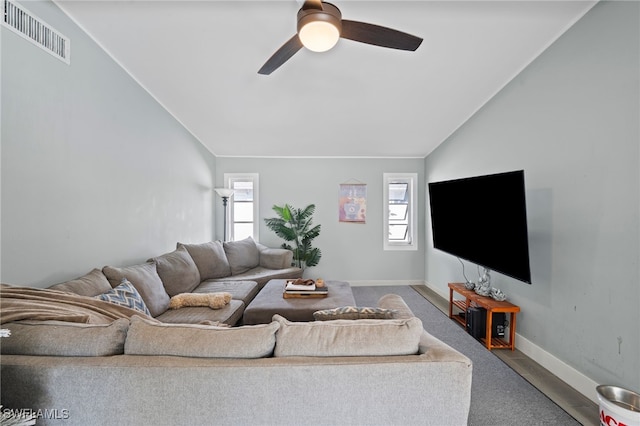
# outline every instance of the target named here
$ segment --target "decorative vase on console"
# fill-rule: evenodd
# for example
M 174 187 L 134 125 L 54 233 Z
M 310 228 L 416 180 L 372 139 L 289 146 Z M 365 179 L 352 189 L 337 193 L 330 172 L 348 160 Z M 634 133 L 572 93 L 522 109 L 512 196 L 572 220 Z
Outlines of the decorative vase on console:
M 483 268 L 483 274 L 479 277 L 478 282 L 476 286 L 476 293 L 480 295 L 487 296 L 491 293 L 491 281 L 490 272 L 487 268 Z

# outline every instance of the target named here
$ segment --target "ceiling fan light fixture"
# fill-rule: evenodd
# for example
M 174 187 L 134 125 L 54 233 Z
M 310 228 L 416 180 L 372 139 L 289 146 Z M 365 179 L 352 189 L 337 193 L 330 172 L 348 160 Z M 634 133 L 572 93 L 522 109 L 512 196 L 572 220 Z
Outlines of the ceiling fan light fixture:
M 303 45 L 308 49 L 315 52 L 324 52 L 329 50 L 336 45 L 340 37 L 340 33 L 336 27 L 332 23 L 325 21 L 314 21 L 306 24 L 300 29 L 298 35 Z
M 323 2 L 322 9 L 312 8 L 301 8 L 298 14 L 298 36 L 302 44 L 308 49 L 315 52 L 323 52 L 329 50 L 334 47 L 340 38 L 342 27 L 342 16 L 340 10 L 332 4 Z

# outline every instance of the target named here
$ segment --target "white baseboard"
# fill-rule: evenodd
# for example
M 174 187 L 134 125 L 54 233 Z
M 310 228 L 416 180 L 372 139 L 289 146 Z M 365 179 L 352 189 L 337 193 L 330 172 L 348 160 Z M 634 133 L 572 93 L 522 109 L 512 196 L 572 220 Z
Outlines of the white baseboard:
M 395 286 L 418 285 L 424 285 L 424 281 L 416 280 L 361 280 L 357 281 L 348 281 L 351 286 Z
M 516 333 L 516 345 L 517 349 L 542 366 L 580 393 L 597 404 L 599 403 L 597 396 L 596 389 L 597 383 L 577 370 L 567 364 L 524 337 Z
M 596 390 L 597 383 L 539 346 L 517 333 L 516 334 L 516 348 L 524 354 L 559 378 L 577 391 L 598 405 Z M 448 291 L 445 295 L 437 288 L 431 286 L 425 282 L 426 286 L 441 296 L 448 302 L 449 298 Z

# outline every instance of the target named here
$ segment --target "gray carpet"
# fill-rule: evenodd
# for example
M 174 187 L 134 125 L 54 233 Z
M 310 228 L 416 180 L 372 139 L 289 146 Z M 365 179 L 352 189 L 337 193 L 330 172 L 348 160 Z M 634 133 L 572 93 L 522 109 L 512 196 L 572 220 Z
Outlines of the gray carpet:
M 472 397 L 468 424 L 481 426 L 516 425 L 580 425 L 573 418 L 478 342 L 410 286 L 371 286 L 369 287 L 352 287 L 355 300 L 359 306 L 375 306 L 380 297 L 386 294 L 393 293 L 400 295 L 416 316 L 422 320 L 425 330 L 467 356 L 473 361 Z

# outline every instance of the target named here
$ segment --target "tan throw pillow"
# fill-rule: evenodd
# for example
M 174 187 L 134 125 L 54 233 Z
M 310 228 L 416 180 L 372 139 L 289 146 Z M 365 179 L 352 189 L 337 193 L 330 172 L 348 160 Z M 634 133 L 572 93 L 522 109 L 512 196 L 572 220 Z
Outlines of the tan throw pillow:
M 184 246 L 181 246 L 174 251 L 148 260 L 156 263 L 157 272 L 161 279 L 168 296 L 173 296 L 180 293 L 186 293 L 190 292 L 198 286 L 201 280 L 199 271 L 194 261 Z
M 227 305 L 232 300 L 232 294 L 225 292 L 217 292 L 213 293 L 184 293 L 173 296 L 170 300 L 169 309 L 178 309 L 184 307 L 208 307 L 212 309 L 220 309 Z
M 209 358 L 256 358 L 267 357 L 271 355 L 275 346 L 276 332 L 279 326 L 277 322 L 259 325 L 235 327 L 221 327 L 191 324 L 179 324 L 155 323 L 134 315 L 131 321 L 125 344 L 125 354 L 138 355 L 164 355 Z
M 255 242 L 250 236 L 245 239 L 240 241 L 224 242 L 223 245 L 231 270 L 231 275 L 238 275 L 258 266 L 260 254 Z
M 168 308 L 170 299 L 163 286 L 161 279 L 157 273 L 156 264 L 151 262 L 142 264 L 119 268 L 110 266 L 104 266 L 103 272 L 109 281 L 112 287 L 116 287 L 121 283 L 123 278 L 125 278 L 132 283 L 143 299 L 152 316 L 155 317 L 165 312 Z
M 383 320 L 369 319 L 302 322 L 291 322 L 276 314 L 272 319 L 280 324 L 280 328 L 277 333 L 277 342 L 275 350 L 275 357 L 298 356 L 330 357 L 335 356 L 384 356 L 417 354 L 419 346 L 419 342 L 422 331 L 422 324 L 419 318 Z
M 124 344 L 130 321 L 124 317 L 109 324 L 87 324 L 58 321 L 26 321 L 3 324 L 3 328 L 11 330 L 11 336 L 3 340 L 0 346 L 2 354 L 50 356 L 110 356 L 124 353 Z
M 203 281 L 210 279 L 227 277 L 231 275 L 231 270 L 221 241 L 214 241 L 200 244 L 187 244 L 177 243 L 178 248 L 184 246 L 194 261 L 200 274 L 200 280 Z
M 83 276 L 69 281 L 51 286 L 50 289 L 58 290 L 83 296 L 93 297 L 111 290 L 111 285 L 103 273 L 100 269 L 96 268 Z

